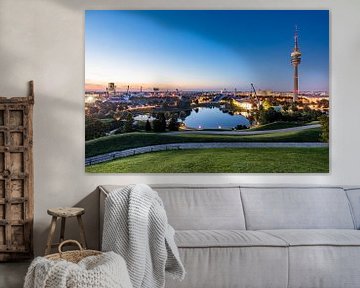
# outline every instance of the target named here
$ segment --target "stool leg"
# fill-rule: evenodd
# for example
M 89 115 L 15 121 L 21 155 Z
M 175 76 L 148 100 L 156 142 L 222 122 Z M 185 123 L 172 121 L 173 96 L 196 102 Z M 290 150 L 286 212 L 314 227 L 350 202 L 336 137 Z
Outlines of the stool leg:
M 83 223 L 81 215 L 78 215 L 77 218 L 80 229 L 80 236 L 83 248 L 86 249 L 87 247 L 86 239 L 85 236 L 85 232 Z
M 64 217 L 62 217 L 61 220 L 61 226 L 60 237 L 60 241 L 59 243 L 63 242 L 64 240 L 65 226 L 66 222 L 66 218 Z
M 51 250 L 52 239 L 53 239 L 54 234 L 56 226 L 57 218 L 56 216 L 53 216 L 51 222 L 50 229 L 48 237 L 47 244 L 45 252 L 45 256 L 46 255 L 50 254 Z

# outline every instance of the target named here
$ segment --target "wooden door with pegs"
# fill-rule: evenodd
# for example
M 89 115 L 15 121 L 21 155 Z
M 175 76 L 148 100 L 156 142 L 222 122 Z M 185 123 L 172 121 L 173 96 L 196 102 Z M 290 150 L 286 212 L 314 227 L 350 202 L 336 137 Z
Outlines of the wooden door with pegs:
M 33 158 L 32 154 L 33 134 L 32 120 L 34 99 L 33 87 L 33 83 L 31 80 L 29 97 L 0 97 L 0 262 L 30 258 L 33 254 L 32 236 L 33 222 Z

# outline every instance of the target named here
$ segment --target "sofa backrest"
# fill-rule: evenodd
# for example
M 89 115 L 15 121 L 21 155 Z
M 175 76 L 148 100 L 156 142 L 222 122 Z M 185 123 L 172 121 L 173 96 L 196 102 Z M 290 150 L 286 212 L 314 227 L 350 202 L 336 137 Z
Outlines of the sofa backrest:
M 177 230 L 232 230 L 293 229 L 360 229 L 360 188 L 347 190 L 337 187 L 268 187 L 259 186 L 255 187 L 231 185 L 227 186 L 181 185 L 151 185 L 159 194 L 163 201 L 169 222 Z M 106 194 L 118 189 L 120 185 L 107 185 L 100 188 Z
M 169 223 L 177 230 L 242 230 L 246 229 L 239 187 L 186 187 L 161 187 L 151 186 L 156 190 L 163 201 L 165 209 L 167 213 Z
M 168 222 L 177 230 L 245 230 L 245 221 L 243 212 L 239 186 L 229 185 L 231 186 L 213 186 L 165 185 L 150 185 L 160 196 L 167 214 Z M 100 187 L 100 231 L 102 234 L 102 224 L 104 209 L 104 202 L 107 195 L 125 186 L 123 185 L 101 185 Z
M 272 187 L 260 188 L 262 187 L 241 187 L 241 196 L 243 204 L 247 230 L 278 229 L 353 229 L 355 228 L 349 201 L 345 192 L 342 188 L 314 188 L 310 187 L 296 188 Z

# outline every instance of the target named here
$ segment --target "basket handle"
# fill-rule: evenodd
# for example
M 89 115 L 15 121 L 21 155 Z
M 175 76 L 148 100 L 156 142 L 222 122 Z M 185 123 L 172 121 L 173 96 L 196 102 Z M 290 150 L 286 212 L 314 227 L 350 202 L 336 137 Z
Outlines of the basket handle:
M 70 243 L 75 244 L 77 245 L 81 253 L 83 250 L 83 249 L 81 245 L 78 241 L 74 240 L 66 240 L 62 242 L 61 242 L 58 248 L 58 251 L 60 255 L 60 258 L 63 252 L 62 249 L 63 245 Z

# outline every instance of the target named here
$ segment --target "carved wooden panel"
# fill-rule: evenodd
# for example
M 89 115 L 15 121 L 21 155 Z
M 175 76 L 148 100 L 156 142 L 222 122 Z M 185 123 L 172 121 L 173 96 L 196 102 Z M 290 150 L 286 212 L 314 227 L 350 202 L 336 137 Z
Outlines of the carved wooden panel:
M 26 97 L 11 97 L 13 98 L 0 97 L 0 261 L 5 261 L 21 259 L 32 257 L 33 252 L 32 237 L 33 215 L 33 182 L 32 137 L 32 115 L 34 99 L 32 82 L 30 82 L 30 96 Z

